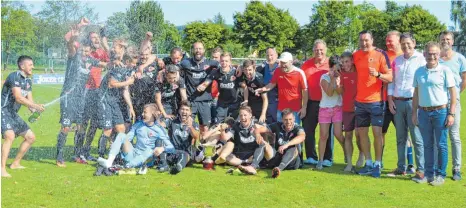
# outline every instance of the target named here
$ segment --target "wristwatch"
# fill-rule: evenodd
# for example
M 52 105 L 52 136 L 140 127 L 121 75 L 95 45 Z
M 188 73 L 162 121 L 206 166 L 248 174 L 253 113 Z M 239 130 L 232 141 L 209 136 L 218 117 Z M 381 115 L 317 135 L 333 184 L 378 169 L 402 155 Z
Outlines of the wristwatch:
M 381 74 L 379 71 L 378 73 L 379 74 L 375 77 L 378 78 L 382 75 Z
M 450 116 L 455 117 L 455 114 L 453 113 L 448 113 L 448 115 L 452 115 Z

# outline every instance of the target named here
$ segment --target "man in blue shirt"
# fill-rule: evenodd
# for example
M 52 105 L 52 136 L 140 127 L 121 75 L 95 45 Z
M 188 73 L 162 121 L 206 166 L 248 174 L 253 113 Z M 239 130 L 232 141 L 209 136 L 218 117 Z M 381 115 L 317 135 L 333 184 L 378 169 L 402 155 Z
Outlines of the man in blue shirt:
M 263 75 L 264 86 L 265 85 L 269 84 L 275 71 L 279 65 L 277 59 L 278 59 L 278 55 L 274 47 L 270 47 L 266 49 L 266 59 L 267 59 L 262 65 L 258 66 L 256 70 Z M 271 124 L 277 122 L 278 97 L 278 88 L 275 88 L 268 92 L 267 93 L 268 100 L 267 117 L 266 122 L 267 124 Z
M 438 43 L 434 42 L 430 42 L 425 45 L 424 54 L 427 64 L 417 70 L 414 76 L 413 87 L 415 88 L 413 97 L 412 122 L 419 127 L 424 143 L 425 171 L 425 175 L 429 183 L 434 186 L 442 185 L 445 181 L 448 158 L 447 136 L 448 128 L 453 125 L 456 111 L 456 95 L 455 83 L 451 72 L 446 66 L 439 64 L 440 52 L 440 47 Z M 438 166 L 434 174 L 434 149 L 438 149 Z M 448 93 L 452 97 L 449 106 Z
M 173 153 L 175 151 L 174 147 L 170 141 L 166 130 L 159 123 L 156 119 L 160 113 L 158 107 L 154 104 L 148 104 L 144 106 L 143 115 L 143 120 L 135 123 L 127 134 L 119 133 L 111 146 L 108 159 L 98 158 L 98 163 L 105 168 L 111 167 L 115 159 L 116 155 L 120 153 L 120 148 L 121 150 L 122 157 L 126 164 L 125 167 L 138 167 L 144 164 L 145 161 L 153 155 L 158 156 L 165 152 Z M 137 140 L 134 148 L 130 141 L 136 136 Z
M 440 63 L 448 67 L 451 71 L 455 81 L 456 91 L 457 92 L 456 96 L 457 100 L 456 107 L 456 114 L 455 121 L 453 125 L 449 128 L 449 135 L 451 143 L 452 151 L 453 175 L 453 180 L 461 180 L 461 172 L 460 174 L 462 153 L 460 134 L 461 107 L 460 102 L 460 93 L 466 89 L 466 58 L 462 55 L 454 51 L 453 51 L 452 47 L 454 42 L 454 37 L 453 32 L 445 31 L 440 34 L 439 41 L 441 45 Z

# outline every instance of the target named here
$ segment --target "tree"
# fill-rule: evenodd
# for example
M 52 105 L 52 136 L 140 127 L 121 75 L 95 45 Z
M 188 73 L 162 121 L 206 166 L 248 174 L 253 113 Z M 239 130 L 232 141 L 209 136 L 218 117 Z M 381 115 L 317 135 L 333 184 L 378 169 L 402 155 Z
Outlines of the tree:
M 34 32 L 36 28 L 35 22 L 33 17 L 27 10 L 21 9 L 17 9 L 13 7 L 2 5 L 1 12 L 1 28 L 2 30 L 1 37 L 3 44 L 2 52 L 5 52 L 6 56 L 4 60 L 4 70 L 7 69 L 7 64 L 13 51 L 23 51 L 29 47 L 37 39 Z
M 436 17 L 418 5 L 413 6 L 404 8 L 401 14 L 401 21 L 392 26 L 402 32 L 409 32 L 413 33 L 416 39 L 417 44 L 422 46 L 429 41 L 436 40 L 438 35 L 441 31 L 446 30 L 446 26 L 439 21 Z
M 217 14 L 216 14 L 212 20 L 213 23 L 221 25 L 225 25 L 225 20 L 223 16 L 219 13 Z
M 309 38 L 308 37 L 308 42 L 312 44 L 316 39 L 322 39 L 327 43 L 328 53 L 331 54 L 340 54 L 346 50 L 352 50 L 357 46 L 358 34 L 362 29 L 361 21 L 357 17 L 358 13 L 357 8 L 353 6 L 353 2 L 349 1 L 319 1 L 319 3 L 313 6 L 309 24 L 305 26 L 305 32 Z
M 158 50 L 162 53 L 169 53 L 170 50 L 175 47 L 181 47 L 182 45 L 182 39 L 181 35 L 179 31 L 174 24 L 171 23 L 167 21 L 164 25 L 165 29 L 163 31 L 162 37 L 159 41 L 158 44 L 159 48 Z
M 456 35 L 455 45 L 461 46 L 457 49 L 463 50 L 466 50 L 466 33 L 465 35 L 466 29 L 466 2 L 464 1 L 451 1 L 451 11 L 450 18 L 454 23 L 455 30 L 460 32 Z
M 385 38 L 388 31 L 390 31 L 390 22 L 392 18 L 393 17 L 386 13 L 375 8 L 372 9 L 364 11 L 361 11 L 360 18 L 361 22 L 362 20 L 363 29 L 369 30 L 372 32 L 374 40 L 374 44 L 375 46 L 380 48 L 385 49 L 386 45 L 385 42 Z
M 63 0 L 57 1 L 53 1 L 47 0 L 43 6 L 41 11 L 36 15 L 38 18 L 36 24 L 40 30 L 36 31 L 36 35 L 41 42 L 36 43 L 47 47 L 51 47 L 65 49 L 64 35 L 68 32 L 71 26 L 77 24 L 83 16 L 84 17 L 88 18 L 93 25 L 98 21 L 98 15 L 94 11 L 94 9 L 89 6 L 88 2 L 76 1 L 67 1 Z
M 221 25 L 208 21 L 209 22 L 193 21 L 195 22 L 188 23 L 183 31 L 184 35 L 183 46 L 185 50 L 189 51 L 193 43 L 197 41 L 202 41 L 206 50 L 210 50 L 220 45 L 224 32 L 225 28 Z
M 270 2 L 264 3 L 255 1 L 246 4 L 246 10 L 242 13 L 238 12 L 234 14 L 234 31 L 239 34 L 238 39 L 241 42 L 247 47 L 260 51 L 265 51 L 266 48 L 271 46 L 276 47 L 278 51 L 282 51 L 285 48 L 290 48 L 294 47 L 293 38 L 298 30 L 299 26 L 296 20 L 291 16 L 289 12 L 275 7 Z
M 130 7 L 126 13 L 126 24 L 131 32 L 130 33 L 130 40 L 138 45 L 145 38 L 145 34 L 148 30 L 153 33 L 153 43 L 158 43 L 162 40 L 164 32 L 165 26 L 164 14 L 158 2 L 150 1 L 132 1 Z M 158 48 L 157 44 L 154 48 Z
M 126 19 L 127 17 L 125 12 L 117 12 L 110 16 L 106 22 L 106 27 L 109 39 L 120 38 L 129 39 L 130 35 L 128 26 L 126 24 Z

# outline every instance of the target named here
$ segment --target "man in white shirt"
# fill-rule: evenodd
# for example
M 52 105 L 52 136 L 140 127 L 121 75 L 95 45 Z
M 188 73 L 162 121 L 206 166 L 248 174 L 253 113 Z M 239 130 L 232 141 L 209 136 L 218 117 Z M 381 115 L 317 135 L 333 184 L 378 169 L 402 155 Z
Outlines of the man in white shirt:
M 417 69 L 426 64 L 424 56 L 415 50 L 416 42 L 412 34 L 408 33 L 404 33 L 400 36 L 401 48 L 404 53 L 396 58 L 395 59 L 392 66 L 393 72 L 393 82 L 388 85 L 388 93 L 389 109 L 394 116 L 396 131 L 398 160 L 397 167 L 393 172 L 388 174 L 390 176 L 401 176 L 406 174 L 406 145 L 408 137 L 408 129 L 411 136 L 414 146 L 417 170 L 413 180 L 421 182 L 421 181 L 425 181 L 424 174 L 424 149 L 422 137 L 418 127 L 414 125 L 411 119 L 412 115 L 412 99 L 414 91 L 414 87 L 412 86 L 414 75 Z

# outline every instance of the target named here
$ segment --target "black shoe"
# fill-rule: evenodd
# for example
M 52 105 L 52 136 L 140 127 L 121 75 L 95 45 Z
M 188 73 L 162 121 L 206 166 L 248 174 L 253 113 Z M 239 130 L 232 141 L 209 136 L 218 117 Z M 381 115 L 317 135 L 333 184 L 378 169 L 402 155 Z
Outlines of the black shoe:
M 181 157 L 178 156 L 180 155 L 175 154 L 171 156 L 169 160 L 167 157 L 167 159 L 169 163 L 170 169 L 169 173 L 173 175 L 175 175 L 179 173 L 183 168 L 181 164 L 180 163 Z

